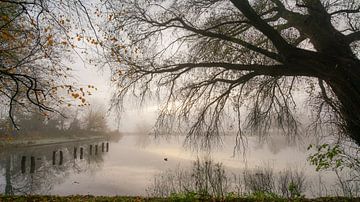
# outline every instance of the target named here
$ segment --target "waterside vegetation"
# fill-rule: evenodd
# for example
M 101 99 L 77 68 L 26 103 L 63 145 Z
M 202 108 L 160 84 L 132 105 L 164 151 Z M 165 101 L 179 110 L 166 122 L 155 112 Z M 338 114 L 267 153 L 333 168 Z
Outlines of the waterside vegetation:
M 135 196 L 96 196 L 88 195 L 84 196 L 80 195 L 70 196 L 40 196 L 36 195 L 32 196 L 6 196 L 0 195 L 0 201 L 17 201 L 21 202 L 30 201 L 34 202 L 43 201 L 63 202 L 66 201 L 124 201 L 136 201 L 140 202 L 145 201 L 153 202 L 174 201 L 184 201 L 182 202 L 191 201 L 232 201 L 245 202 L 268 201 L 281 202 L 285 201 L 308 202 L 343 202 L 360 201 L 360 198 L 334 197 L 325 197 L 310 199 L 303 198 L 290 200 L 285 198 L 275 197 L 265 197 L 253 196 L 238 198 L 199 198 L 195 196 L 185 195 L 175 195 L 170 197 L 164 198 L 143 197 Z
M 26 146 L 37 145 L 42 145 L 74 141 L 95 139 L 112 138 L 116 138 L 121 134 L 117 131 L 111 131 L 108 127 L 106 116 L 106 111 L 100 107 L 88 107 L 87 109 L 81 110 L 64 109 L 62 114 L 54 114 L 47 116 L 35 112 L 17 113 L 16 119 L 18 123 L 19 130 L 16 130 L 13 126 L 10 119 L 5 116 L 0 118 L 0 147 Z

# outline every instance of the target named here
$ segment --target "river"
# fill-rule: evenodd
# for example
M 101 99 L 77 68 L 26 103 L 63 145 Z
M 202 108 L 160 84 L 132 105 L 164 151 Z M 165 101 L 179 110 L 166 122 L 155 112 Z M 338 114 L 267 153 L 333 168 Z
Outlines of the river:
M 175 171 L 181 169 L 191 169 L 195 160 L 200 159 L 210 160 L 215 163 L 220 163 L 228 175 L 239 175 L 245 170 L 251 170 L 263 167 L 271 168 L 274 173 L 280 172 L 289 169 L 304 173 L 306 183 L 304 193 L 309 197 L 325 195 L 336 192 L 330 191 L 337 182 L 334 174 L 330 172 L 316 172 L 314 167 L 309 165 L 307 158 L 309 154 L 304 143 L 295 144 L 281 136 L 276 136 L 263 142 L 259 141 L 257 137 L 247 137 L 246 150 L 234 151 L 235 136 L 224 136 L 221 144 L 219 144 L 210 151 L 198 151 L 183 145 L 184 137 L 159 138 L 155 139 L 145 135 L 124 134 L 117 140 L 100 140 L 72 142 L 67 143 L 7 149 L 0 152 L 0 192 L 8 194 L 40 194 L 63 195 L 88 194 L 95 195 L 138 195 L 147 196 L 154 181 L 154 176 L 158 176 L 166 171 Z M 324 184 L 329 186 L 321 188 Z

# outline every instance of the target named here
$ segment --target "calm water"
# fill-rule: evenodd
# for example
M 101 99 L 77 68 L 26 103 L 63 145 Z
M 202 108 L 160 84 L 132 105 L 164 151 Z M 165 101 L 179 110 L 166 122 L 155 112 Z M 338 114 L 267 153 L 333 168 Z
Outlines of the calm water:
M 179 168 L 189 168 L 196 158 L 210 158 L 215 162 L 221 162 L 228 173 L 239 174 L 246 168 L 251 169 L 263 166 L 270 166 L 275 172 L 288 168 L 297 169 L 304 172 L 307 176 L 308 186 L 316 187 L 317 192 L 319 192 L 317 182 L 329 184 L 334 182 L 334 176 L 330 173 L 325 173 L 321 176 L 306 162 L 307 152 L 303 147 L 288 144 L 285 138 L 276 136 L 264 143 L 260 143 L 256 138 L 248 138 L 246 154 L 238 153 L 233 156 L 235 138 L 230 136 L 223 139 L 223 144 L 209 152 L 197 152 L 183 147 L 183 137 L 176 137 L 165 140 L 160 138 L 155 140 L 143 135 L 122 135 L 118 141 L 103 140 L 76 142 L 43 146 L 26 147 L 4 151 L 0 151 L 0 193 L 29 194 L 44 194 L 67 195 L 80 194 L 103 195 L 147 195 L 146 190 L 153 180 L 154 176 L 166 170 L 174 170 Z M 313 188 L 307 191 L 307 195 L 318 195 Z

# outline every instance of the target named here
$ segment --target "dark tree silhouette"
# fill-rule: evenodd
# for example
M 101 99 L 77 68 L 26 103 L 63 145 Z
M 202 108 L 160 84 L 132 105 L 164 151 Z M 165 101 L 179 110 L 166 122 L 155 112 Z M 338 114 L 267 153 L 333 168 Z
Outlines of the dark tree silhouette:
M 297 122 L 293 114 L 296 105 L 292 94 L 299 88 L 306 90 L 317 111 L 317 123 L 335 124 L 339 132 L 347 135 L 360 146 L 360 63 L 359 56 L 360 26 L 360 2 L 355 0 L 256 0 L 252 1 L 242 0 L 209 0 L 205 1 L 191 0 L 173 1 L 157 0 L 137 1 L 129 0 L 116 3 L 108 1 L 107 5 L 111 12 L 108 16 L 107 31 L 108 60 L 113 66 L 113 81 L 119 87 L 113 98 L 114 107 L 122 104 L 125 94 L 133 93 L 144 98 L 151 91 L 161 92 L 159 96 L 166 99 L 157 123 L 158 128 L 165 126 L 170 129 L 174 122 L 170 120 L 175 117 L 182 121 L 190 121 L 191 127 L 188 134 L 190 138 L 203 137 L 207 139 L 218 136 L 227 106 L 232 106 L 238 116 L 239 134 L 245 126 L 251 126 L 264 132 L 272 125 L 279 125 L 288 133 L 297 133 Z M 241 111 L 248 114 L 246 121 L 242 121 Z M 163 87 L 169 91 L 160 91 Z

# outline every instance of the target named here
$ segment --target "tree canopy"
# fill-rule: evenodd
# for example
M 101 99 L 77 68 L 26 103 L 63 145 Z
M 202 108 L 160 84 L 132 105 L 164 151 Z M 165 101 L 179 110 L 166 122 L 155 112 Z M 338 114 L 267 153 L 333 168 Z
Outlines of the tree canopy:
M 71 69 L 66 62 L 70 62 L 70 53 L 76 53 L 77 46 L 76 41 L 80 41 L 83 37 L 81 30 L 75 35 L 74 27 L 85 20 L 88 22 L 88 13 L 84 3 L 80 1 L 46 1 L 40 0 L 24 1 L 2 0 L 0 3 L 0 102 L 3 106 L 7 106 L 9 116 L 14 126 L 18 128 L 16 112 L 23 111 L 32 111 L 36 109 L 42 116 L 47 116 L 48 112 L 59 112 L 57 109 L 63 105 L 74 105 L 68 100 L 71 98 L 78 100 L 79 105 L 87 104 L 84 99 L 85 93 L 85 88 L 75 88 L 68 79 L 71 75 Z
M 296 108 L 295 93 L 299 89 L 305 91 L 316 112 L 315 123 L 335 127 L 338 134 L 344 134 L 360 145 L 360 62 L 359 58 L 360 24 L 360 2 L 355 0 L 211 0 L 204 1 L 190 0 L 167 1 L 163 0 L 126 0 L 120 2 L 106 1 L 108 11 L 105 26 L 107 43 L 103 43 L 108 49 L 107 60 L 112 66 L 113 74 L 112 78 L 117 88 L 112 100 L 114 107 L 122 104 L 125 95 L 131 93 L 144 98 L 152 92 L 158 92 L 165 104 L 157 121 L 157 128 L 171 129 L 185 122 L 189 124 L 188 137 L 192 139 L 200 137 L 210 139 L 219 135 L 228 111 L 235 111 L 239 134 L 250 127 L 264 133 L 272 126 L 278 126 L 289 134 L 296 134 L 298 130 L 298 122 L 293 112 Z
M 150 0 L 100 1 L 95 9 L 93 2 L 86 3 L 80 0 L 66 1 L 45 1 L 41 0 L 23 1 L 2 0 L 0 14 L 0 94 L 1 104 L 8 106 L 9 117 L 16 126 L 15 108 L 30 110 L 34 105 L 42 112 L 55 110 L 62 105 L 73 105 L 65 100 L 64 93 L 79 102 L 79 107 L 86 104 L 85 96 L 89 92 L 84 88 L 76 88 L 66 82 L 72 70 L 62 61 L 69 56 L 71 51 L 79 50 L 78 43 L 84 41 L 102 48 L 105 53 L 103 58 L 112 68 L 112 81 L 116 89 L 112 101 L 113 107 L 121 106 L 125 96 L 131 93 L 143 99 L 155 91 L 164 102 L 155 127 L 165 133 L 177 128 L 187 128 L 189 140 L 203 139 L 202 144 L 207 145 L 212 137 L 217 138 L 230 119 L 235 119 L 239 138 L 249 127 L 264 135 L 274 125 L 289 134 L 298 134 L 298 120 L 296 116 L 298 90 L 306 93 L 310 104 L 315 110 L 314 124 L 336 129 L 336 133 L 345 135 L 360 145 L 360 63 L 359 56 L 360 26 L 360 2 L 353 0 L 218 0 L 197 1 L 183 0 Z M 101 17 L 106 21 L 94 20 L 94 16 Z M 93 35 L 86 35 L 87 30 L 91 30 Z M 88 89 L 95 88 L 89 84 Z

